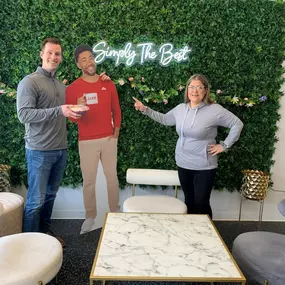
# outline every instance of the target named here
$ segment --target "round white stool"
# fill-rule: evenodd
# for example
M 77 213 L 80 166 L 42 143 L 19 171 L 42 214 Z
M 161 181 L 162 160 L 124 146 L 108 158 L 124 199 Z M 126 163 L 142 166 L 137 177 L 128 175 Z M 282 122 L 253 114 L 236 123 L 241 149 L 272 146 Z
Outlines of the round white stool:
M 41 285 L 46 284 L 55 277 L 61 267 L 63 258 L 62 247 L 59 241 L 55 238 L 46 234 L 40 233 L 22 233 L 3 237 L 0 240 L 0 285 Z
M 180 200 L 174 197 L 161 195 L 153 196 L 145 195 L 147 196 L 133 196 L 125 200 L 123 207 L 123 212 L 129 212 L 152 213 L 180 213 L 182 214 L 187 213 L 187 208 L 185 204 Z
M 20 195 L 13 193 L 5 192 L 1 192 L 0 195 L 0 237 L 3 236 L 14 234 L 22 232 L 22 219 L 23 215 L 24 199 Z

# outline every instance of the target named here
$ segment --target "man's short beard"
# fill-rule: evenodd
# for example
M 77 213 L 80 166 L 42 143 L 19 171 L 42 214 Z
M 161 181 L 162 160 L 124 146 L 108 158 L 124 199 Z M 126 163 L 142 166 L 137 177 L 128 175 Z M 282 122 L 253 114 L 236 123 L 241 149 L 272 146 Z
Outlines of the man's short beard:
M 89 76 L 94 76 L 96 73 L 96 69 L 94 72 L 90 73 L 89 71 L 85 71 L 85 75 L 86 74 Z
M 84 73 L 89 76 L 94 76 L 95 75 L 97 70 L 96 65 L 94 67 L 94 72 L 89 72 L 87 67 L 84 71 Z

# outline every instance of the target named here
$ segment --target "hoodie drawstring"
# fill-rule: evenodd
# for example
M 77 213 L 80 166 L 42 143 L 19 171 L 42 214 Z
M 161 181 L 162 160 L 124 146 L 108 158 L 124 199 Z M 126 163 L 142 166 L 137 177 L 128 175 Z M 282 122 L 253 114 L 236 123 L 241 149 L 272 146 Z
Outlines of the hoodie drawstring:
M 181 146 L 185 145 L 184 144 L 184 137 L 183 132 L 184 126 L 186 119 L 189 109 L 189 107 L 187 107 L 184 117 L 181 128 L 181 134 L 180 132 L 181 140 Z M 193 125 L 198 111 L 198 107 L 196 110 L 195 108 L 195 112 L 191 123 L 190 127 L 191 129 Z

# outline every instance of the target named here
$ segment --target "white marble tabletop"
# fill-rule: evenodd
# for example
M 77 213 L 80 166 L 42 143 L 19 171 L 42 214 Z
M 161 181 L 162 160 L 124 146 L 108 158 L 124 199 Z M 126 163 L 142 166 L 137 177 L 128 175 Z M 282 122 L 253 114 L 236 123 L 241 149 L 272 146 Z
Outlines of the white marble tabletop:
M 243 276 L 223 242 L 219 236 L 208 216 L 202 215 L 160 214 L 122 213 L 108 213 L 96 254 L 92 270 L 90 275 L 90 279 L 94 279 L 155 280 L 195 280 L 232 281 L 241 282 L 245 280 Z

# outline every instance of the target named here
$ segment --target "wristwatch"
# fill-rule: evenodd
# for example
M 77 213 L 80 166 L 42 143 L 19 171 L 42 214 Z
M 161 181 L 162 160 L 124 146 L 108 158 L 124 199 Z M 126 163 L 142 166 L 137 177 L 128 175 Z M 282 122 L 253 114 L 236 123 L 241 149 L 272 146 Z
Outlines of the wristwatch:
M 218 142 L 222 145 L 224 153 L 225 152 L 227 152 L 230 148 L 227 144 L 223 143 L 225 142 L 223 141 Z

